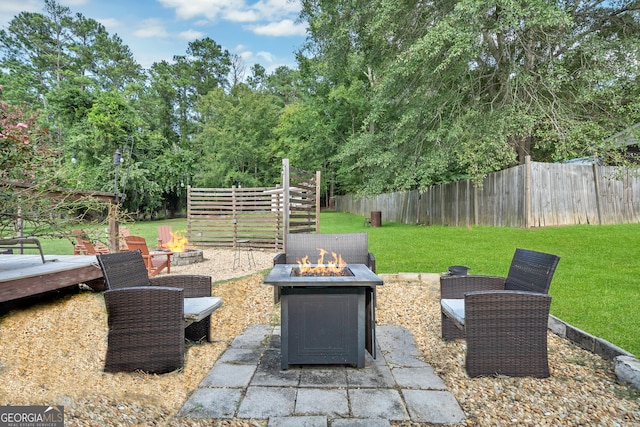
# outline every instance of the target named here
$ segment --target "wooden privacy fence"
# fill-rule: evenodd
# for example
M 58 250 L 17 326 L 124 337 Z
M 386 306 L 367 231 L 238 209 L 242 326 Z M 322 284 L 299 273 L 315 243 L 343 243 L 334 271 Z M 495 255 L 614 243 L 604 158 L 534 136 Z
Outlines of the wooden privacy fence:
M 359 198 L 349 195 L 336 197 L 335 205 L 336 210 L 368 216 L 373 211 L 382 211 L 382 221 L 399 222 L 411 224 L 419 223 L 429 225 L 478 225 L 524 227 L 536 227 L 581 224 L 600 224 L 633 223 L 640 221 L 640 179 L 634 172 L 622 168 L 587 165 L 531 162 L 528 158 L 525 164 L 490 174 L 484 180 L 481 187 L 476 187 L 468 180 L 433 186 L 422 192 L 416 191 L 388 193 L 373 197 Z
M 249 188 L 234 187 L 230 188 L 188 188 L 187 211 L 187 238 L 190 244 L 197 246 L 236 247 L 241 241 L 244 246 L 274 250 L 281 250 L 285 248 L 284 236 L 288 233 L 319 232 L 319 195 L 320 171 L 315 174 L 291 167 L 287 159 L 283 159 L 282 172 L 282 186 L 273 187 Z

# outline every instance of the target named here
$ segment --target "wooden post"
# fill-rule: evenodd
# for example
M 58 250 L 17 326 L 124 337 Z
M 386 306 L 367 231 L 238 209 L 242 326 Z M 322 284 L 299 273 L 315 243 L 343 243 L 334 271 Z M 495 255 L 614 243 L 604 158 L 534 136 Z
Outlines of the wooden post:
M 282 185 L 283 191 L 282 195 L 283 223 L 284 232 L 283 239 L 283 245 L 286 252 L 286 237 L 289 232 L 289 211 L 290 207 L 289 204 L 290 194 L 290 190 L 289 159 L 282 159 Z
M 321 185 L 321 171 L 316 171 L 316 178 L 315 176 L 316 184 L 316 206 L 315 217 L 316 225 L 315 229 L 316 233 L 320 233 L 320 204 L 321 200 L 320 195 Z
M 232 231 L 233 247 L 236 248 L 237 246 L 238 229 L 237 224 L 237 213 L 236 186 L 233 184 L 232 189 Z
M 187 238 L 190 242 L 191 241 L 193 240 L 192 233 L 192 226 L 191 205 L 191 185 L 188 184 L 187 187 Z
M 466 224 L 468 228 L 470 225 L 470 206 L 471 202 L 470 197 L 471 185 L 470 187 L 471 180 L 467 180 L 466 183 Z
M 111 253 L 115 253 L 119 252 L 119 226 L 118 217 L 119 203 L 115 202 L 109 204 L 109 220 L 108 231 L 109 237 L 108 239 L 109 249 Z
M 532 171 L 531 173 L 531 159 L 530 155 L 525 157 L 524 190 L 524 228 L 531 228 L 532 207 L 531 180 Z
M 601 209 L 601 192 L 599 182 L 600 177 L 598 172 L 599 170 L 597 165 L 595 162 L 592 164 L 595 193 L 596 203 L 598 223 L 600 225 L 602 224 Z
M 478 225 L 479 223 L 479 214 L 478 187 L 475 183 L 473 187 L 474 193 L 474 225 Z

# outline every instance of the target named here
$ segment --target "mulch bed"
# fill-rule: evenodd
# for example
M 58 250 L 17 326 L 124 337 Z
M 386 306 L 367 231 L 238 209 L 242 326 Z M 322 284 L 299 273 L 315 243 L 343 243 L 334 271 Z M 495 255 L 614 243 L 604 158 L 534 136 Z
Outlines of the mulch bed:
M 211 316 L 214 343 L 188 344 L 184 369 L 163 375 L 152 375 L 141 373 L 103 373 L 107 333 L 107 319 L 102 294 L 86 291 L 15 310 L 0 318 L 0 405 L 65 405 L 65 426 L 119 425 L 220 426 L 266 426 L 266 420 L 191 420 L 175 418 L 177 412 L 234 338 L 249 326 L 277 321 L 279 310 L 273 305 L 273 288 L 262 283 L 263 272 L 237 279 L 215 283 L 213 294 L 223 298 L 224 305 Z M 440 320 L 437 283 L 405 282 L 388 281 L 378 289 L 377 314 L 379 324 L 399 324 L 412 332 L 421 355 L 431 365 L 460 403 L 468 418 L 462 425 L 494 426 L 501 425 L 575 425 L 640 426 L 640 408 L 637 389 L 617 382 L 611 362 L 575 346 L 549 332 L 549 357 L 552 378 L 543 379 L 496 377 L 468 378 L 464 370 L 465 341 L 445 342 L 440 338 Z M 185 268 L 172 268 L 172 275 L 184 272 L 209 274 L 215 269 L 209 262 Z M 258 263 L 258 268 L 267 268 L 272 255 L 266 254 Z M 410 423 L 391 423 L 395 425 L 419 425 Z

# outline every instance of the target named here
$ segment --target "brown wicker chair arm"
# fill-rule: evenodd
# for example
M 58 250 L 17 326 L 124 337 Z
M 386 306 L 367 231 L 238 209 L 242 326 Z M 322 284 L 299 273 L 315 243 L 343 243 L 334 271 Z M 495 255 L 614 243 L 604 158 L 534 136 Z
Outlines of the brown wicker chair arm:
M 212 282 L 210 276 L 198 275 L 166 275 L 152 278 L 150 280 L 153 286 L 157 286 L 174 287 L 184 289 L 184 297 L 187 298 L 207 296 L 212 296 Z
M 441 295 L 441 299 L 460 299 L 464 298 L 466 293 L 475 291 L 504 290 L 505 277 L 490 276 L 466 275 L 464 276 L 442 276 L 440 279 Z
M 484 291 L 472 291 L 465 294 L 465 304 L 470 304 L 474 303 L 483 304 L 492 304 L 494 307 L 503 305 L 507 305 L 510 310 L 514 307 L 521 308 L 527 308 L 529 303 L 535 304 L 542 303 L 543 308 L 550 303 L 552 298 L 549 294 L 544 294 L 535 292 L 504 290 L 488 290 Z
M 162 307 L 166 304 L 172 304 L 172 299 L 179 300 L 181 303 L 184 298 L 183 291 L 181 288 L 162 286 L 137 286 L 135 287 L 130 287 L 107 290 L 104 293 L 106 303 L 107 311 L 111 311 L 112 308 L 118 310 L 123 306 L 130 306 L 126 309 L 138 305 L 145 308 L 150 307 Z

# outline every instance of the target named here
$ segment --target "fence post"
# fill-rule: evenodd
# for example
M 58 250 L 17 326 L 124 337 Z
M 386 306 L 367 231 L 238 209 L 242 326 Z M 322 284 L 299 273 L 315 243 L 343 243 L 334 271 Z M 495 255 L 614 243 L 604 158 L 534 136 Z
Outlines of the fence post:
M 238 231 L 237 222 L 237 208 L 236 191 L 236 187 L 234 184 L 232 187 L 232 221 L 233 225 L 232 227 L 233 243 L 233 247 L 236 248 L 237 244 Z
M 283 237 L 284 245 L 286 251 L 286 237 L 289 232 L 289 213 L 290 186 L 289 163 L 289 159 L 282 159 L 282 171 L 283 201 L 283 223 L 284 233 Z
M 592 165 L 595 191 L 596 205 L 598 221 L 598 225 L 602 225 L 601 208 L 601 192 L 599 182 L 599 178 L 598 167 L 595 161 Z
M 525 156 L 524 191 L 525 191 L 524 206 L 524 228 L 531 228 L 532 205 L 531 184 L 531 156 Z
M 316 171 L 316 211 L 315 215 L 316 227 L 316 233 L 320 233 L 320 206 L 321 198 L 320 194 L 321 188 L 321 171 Z

